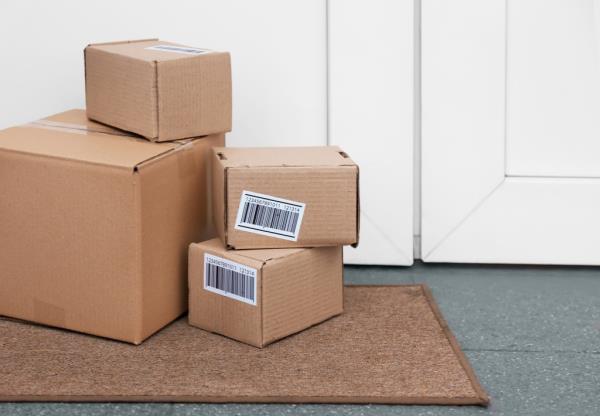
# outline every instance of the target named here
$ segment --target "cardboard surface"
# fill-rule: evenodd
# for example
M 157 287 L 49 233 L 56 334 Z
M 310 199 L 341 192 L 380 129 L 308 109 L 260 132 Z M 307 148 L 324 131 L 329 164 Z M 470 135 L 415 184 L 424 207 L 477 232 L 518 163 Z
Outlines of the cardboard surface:
M 224 134 L 165 144 L 151 143 L 144 139 L 124 136 L 122 132 L 108 130 L 118 135 L 96 132 L 107 128 L 88 122 L 84 110 L 65 112 L 28 125 L 0 131 L 0 185 L 3 195 L 0 202 L 0 314 L 138 344 L 187 310 L 187 248 L 190 242 L 211 237 L 214 232 L 210 220 L 208 166 L 212 147 L 224 145 Z
M 190 245 L 189 264 L 189 324 L 259 347 L 263 347 L 277 340 L 312 326 L 342 312 L 343 261 L 341 247 L 324 247 L 305 249 L 227 250 L 219 238 Z M 255 300 L 257 304 L 249 304 L 205 289 L 205 253 L 255 269 L 257 273 Z
M 130 345 L 49 328 L 0 319 L 0 355 L 3 359 L 0 400 L 12 401 L 233 402 L 440 404 L 453 405 L 486 405 L 489 400 L 425 286 L 357 286 L 344 288 L 344 313 L 321 324 L 260 349 L 189 326 L 184 317 L 137 347 Z
M 153 141 L 167 141 L 231 131 L 231 67 L 229 53 L 213 51 L 191 54 L 184 51 L 194 49 L 170 42 L 150 40 L 130 41 L 89 45 L 85 51 L 87 117 L 114 127 L 139 134 Z M 170 50 L 151 49 L 157 47 L 175 47 Z
M 223 242 L 233 249 L 245 249 L 326 246 L 331 245 L 357 245 L 359 232 L 359 211 L 358 166 L 337 146 L 317 147 L 259 148 L 215 148 L 213 162 L 213 186 L 214 192 L 213 211 L 218 233 Z M 258 233 L 244 226 L 239 226 L 238 216 L 246 201 L 243 197 L 244 192 L 273 199 L 283 199 L 304 205 L 295 238 L 283 238 L 272 229 L 267 233 Z M 256 215 L 249 221 L 262 222 Z

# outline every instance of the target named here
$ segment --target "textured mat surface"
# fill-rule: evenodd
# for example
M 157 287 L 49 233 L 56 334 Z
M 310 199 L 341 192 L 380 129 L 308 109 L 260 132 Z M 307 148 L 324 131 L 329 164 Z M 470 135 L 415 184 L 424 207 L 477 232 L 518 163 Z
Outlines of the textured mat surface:
M 342 403 L 463 404 L 487 405 L 488 399 L 425 286 L 405 286 L 353 286 L 345 288 L 345 314 L 260 350 L 187 325 L 185 319 L 179 320 L 138 346 L 0 318 L 0 401 L 126 401 Z

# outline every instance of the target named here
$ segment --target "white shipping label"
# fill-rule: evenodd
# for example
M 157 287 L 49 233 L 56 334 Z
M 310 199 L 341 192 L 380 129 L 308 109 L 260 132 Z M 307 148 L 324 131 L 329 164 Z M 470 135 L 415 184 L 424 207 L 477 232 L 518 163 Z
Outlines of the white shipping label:
M 193 55 L 198 55 L 207 53 L 211 52 L 211 50 L 189 47 L 184 47 L 169 45 L 155 45 L 144 49 L 149 50 L 164 51 L 184 54 Z
M 248 266 L 225 259 L 211 254 L 205 253 L 204 258 L 204 289 L 211 292 L 243 302 L 256 306 L 256 290 L 257 270 Z
M 304 203 L 284 199 L 273 196 L 261 194 L 243 190 L 235 224 L 235 229 L 292 241 L 297 241 L 301 226 L 305 207 Z

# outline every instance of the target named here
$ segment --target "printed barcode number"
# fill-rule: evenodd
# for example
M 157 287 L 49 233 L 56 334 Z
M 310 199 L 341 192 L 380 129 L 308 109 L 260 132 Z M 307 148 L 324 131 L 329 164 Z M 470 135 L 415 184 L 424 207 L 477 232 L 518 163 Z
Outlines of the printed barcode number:
M 297 240 L 305 207 L 304 203 L 282 199 L 277 197 L 247 191 L 243 191 L 238 212 L 235 229 L 241 230 L 270 236 L 295 241 Z
M 204 288 L 209 291 L 254 305 L 256 305 L 256 269 L 251 268 L 235 262 L 206 253 L 205 256 L 204 281 Z
M 187 47 L 181 47 L 170 45 L 154 45 L 145 49 L 152 50 L 164 51 L 173 52 L 187 54 L 191 54 L 195 55 L 207 53 L 209 52 L 209 50 Z

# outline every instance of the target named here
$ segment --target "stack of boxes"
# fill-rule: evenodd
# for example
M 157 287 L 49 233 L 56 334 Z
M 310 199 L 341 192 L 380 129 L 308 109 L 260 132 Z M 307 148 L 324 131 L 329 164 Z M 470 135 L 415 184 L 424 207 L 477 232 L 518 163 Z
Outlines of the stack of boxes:
M 188 310 L 190 324 L 260 347 L 342 313 L 342 245 L 358 242 L 358 167 L 336 147 L 304 148 L 225 148 L 225 133 L 231 129 L 231 71 L 229 54 L 153 40 L 88 45 L 85 51 L 87 111 L 74 110 L 0 132 L 0 280 L 0 315 L 12 317 L 138 344 Z
M 189 321 L 192 325 L 260 347 L 316 324 L 341 313 L 343 309 L 343 274 L 342 245 L 358 243 L 358 167 L 338 147 L 324 147 L 292 148 L 213 148 L 212 173 L 212 208 L 215 227 L 219 238 L 191 246 L 189 260 Z

